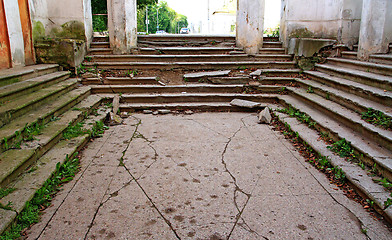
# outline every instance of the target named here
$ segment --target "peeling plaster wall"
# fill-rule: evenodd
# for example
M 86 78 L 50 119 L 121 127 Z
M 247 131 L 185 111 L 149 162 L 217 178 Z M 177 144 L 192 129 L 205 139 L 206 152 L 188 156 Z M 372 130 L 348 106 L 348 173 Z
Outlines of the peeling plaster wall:
M 24 65 L 25 61 L 24 42 L 20 17 L 18 1 L 15 0 L 11 1 L 4 1 L 5 14 L 6 16 L 8 32 L 10 44 L 11 53 L 12 61 L 13 66 Z
M 33 22 L 33 26 L 37 22 L 42 23 L 45 29 L 45 33 L 49 36 L 53 28 L 60 28 L 64 24 L 71 21 L 77 21 L 83 23 L 85 31 L 86 41 L 89 42 L 91 41 L 93 34 L 92 19 L 91 0 L 69 0 L 65 1 L 51 0 L 31 0 L 30 3 L 31 14 Z
M 249 54 L 254 54 L 258 53 L 260 48 L 262 47 L 264 26 L 264 16 L 265 0 L 255 0 L 251 1 L 243 0 L 238 0 L 237 7 L 237 15 L 236 40 L 237 46 L 244 48 L 244 51 Z
M 338 40 L 338 42 L 349 45 L 355 44 L 358 40 L 362 10 L 362 0 L 286 0 L 282 0 L 281 33 L 281 39 L 287 48 L 290 37 L 299 37 L 328 38 Z

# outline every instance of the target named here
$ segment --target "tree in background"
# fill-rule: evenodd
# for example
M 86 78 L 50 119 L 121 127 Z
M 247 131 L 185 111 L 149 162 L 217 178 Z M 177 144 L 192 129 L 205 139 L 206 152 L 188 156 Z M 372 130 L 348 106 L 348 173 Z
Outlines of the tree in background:
M 107 0 L 91 0 L 92 9 L 93 17 L 93 27 L 94 31 L 99 32 L 107 31 L 107 23 L 108 19 L 107 14 Z M 139 13 L 139 9 L 143 9 L 144 7 L 144 10 L 147 5 L 156 5 L 158 1 L 159 0 L 137 0 L 137 5 L 138 11 Z M 93 15 L 95 14 L 106 14 L 104 15 Z
M 138 15 L 137 20 L 138 24 L 137 29 L 138 27 L 138 32 L 147 32 L 146 14 L 148 14 L 149 25 L 148 26 L 148 33 L 155 33 L 157 30 L 162 30 L 169 33 L 178 33 L 182 27 L 187 27 L 188 25 L 187 17 L 181 14 L 179 14 L 168 6 L 167 2 L 162 1 L 158 4 L 150 4 L 146 5 L 142 8 L 138 8 Z M 158 21 L 159 29 L 157 27 L 157 14 L 158 16 Z

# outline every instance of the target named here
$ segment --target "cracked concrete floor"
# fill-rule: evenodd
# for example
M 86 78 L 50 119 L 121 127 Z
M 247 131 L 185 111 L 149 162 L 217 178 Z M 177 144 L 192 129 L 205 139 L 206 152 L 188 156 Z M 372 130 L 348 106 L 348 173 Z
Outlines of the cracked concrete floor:
M 375 220 L 356 203 L 348 199 L 320 173 L 307 163 L 281 134 L 272 130 L 270 126 L 257 124 L 257 114 L 241 113 L 201 113 L 188 116 L 177 116 L 169 115 L 159 116 L 135 114 L 126 120 L 124 125 L 112 127 L 100 138 L 89 144 L 81 159 L 82 169 L 75 179 L 65 186 L 42 216 L 42 221 L 28 230 L 28 239 L 369 239 L 391 239 L 392 235 L 383 224 Z M 360 229 L 367 229 L 367 235 L 362 233 Z

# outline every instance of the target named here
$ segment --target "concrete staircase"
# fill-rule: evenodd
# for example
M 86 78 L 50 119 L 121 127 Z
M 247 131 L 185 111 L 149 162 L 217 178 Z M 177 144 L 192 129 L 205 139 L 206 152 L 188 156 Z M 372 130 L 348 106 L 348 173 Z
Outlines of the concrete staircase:
M 256 89 L 248 84 L 253 79 L 246 70 L 251 69 L 255 70 L 261 68 L 282 75 L 286 72 L 298 75 L 299 70 L 295 69 L 295 63 L 290 55 L 285 54 L 280 41 L 276 38 L 268 38 L 259 54 L 254 56 L 249 56 L 240 49 L 235 47 L 235 37 L 214 37 L 183 35 L 175 37 L 150 35 L 139 37 L 139 48 L 134 50 L 132 54 L 126 55 L 114 55 L 109 48 L 108 40 L 104 38 L 94 39 L 86 67 L 91 68 L 95 67 L 102 71 L 111 71 L 115 70 L 128 72 L 137 71 L 141 75 L 147 77 L 130 77 L 124 76 L 93 78 L 82 79 L 83 84 L 91 85 L 93 94 L 121 94 L 121 100 L 120 111 L 130 111 L 150 109 L 190 110 L 243 111 L 244 109 L 234 107 L 229 104 L 231 100 L 238 98 L 266 103 L 277 103 L 277 97 L 282 91 L 282 86 L 257 86 L 256 94 L 252 94 Z M 215 70 L 231 70 L 231 76 L 213 76 L 206 78 L 200 78 L 192 79 L 185 76 L 190 73 L 200 73 Z M 163 73 L 170 73 L 174 77 L 181 80 L 171 84 L 170 77 L 166 82 L 165 86 L 160 85 L 159 77 Z M 148 74 L 149 72 L 159 69 L 159 73 Z M 108 49 L 105 53 L 104 49 Z
M 343 170 L 350 182 L 365 198 L 373 202 L 379 212 L 391 222 L 392 216 L 392 208 L 384 205 L 385 200 L 392 199 L 391 191 L 379 185 L 377 181 L 385 178 L 392 182 L 392 129 L 385 129 L 367 122 L 361 118 L 361 114 L 371 109 L 382 112 L 388 118 L 392 119 L 392 65 L 385 63 L 366 62 L 362 62 L 347 56 L 352 56 L 344 52 L 345 58 L 328 58 L 327 64 L 316 64 L 315 69 L 311 71 L 305 71 L 305 78 L 294 80 L 300 88 L 288 87 L 289 95 L 279 96 L 280 102 L 283 106 L 296 109 L 310 117 L 314 124 L 315 131 L 297 123 L 291 118 L 284 114 L 280 114 L 283 121 L 291 125 L 292 129 L 299 132 L 300 136 L 320 153 L 330 157 L 332 162 Z M 320 144 L 318 140 L 321 132 L 324 136 L 328 134 L 334 141 L 345 140 L 351 144 L 352 148 L 359 159 L 360 164 L 348 162 L 326 150 L 324 144 Z M 379 176 L 373 176 L 370 170 L 376 171 Z
M 104 119 L 106 110 L 100 108 L 103 98 L 96 95 L 91 95 L 91 88 L 87 86 L 79 86 L 78 80 L 70 77 L 70 71 L 59 71 L 59 65 L 35 65 L 27 67 L 10 69 L 0 72 L 0 188 L 5 189 L 15 189 L 12 193 L 0 199 L 1 206 L 5 206 L 10 203 L 12 210 L 0 209 L 0 233 L 10 226 L 18 214 L 24 209 L 25 205 L 56 169 L 57 163 L 62 163 L 66 160 L 67 156 L 72 157 L 89 139 L 88 135 L 80 136 L 73 139 L 64 139 L 63 134 L 69 126 L 84 121 L 86 129 L 93 127 L 96 121 Z M 93 111 L 94 115 L 89 116 Z

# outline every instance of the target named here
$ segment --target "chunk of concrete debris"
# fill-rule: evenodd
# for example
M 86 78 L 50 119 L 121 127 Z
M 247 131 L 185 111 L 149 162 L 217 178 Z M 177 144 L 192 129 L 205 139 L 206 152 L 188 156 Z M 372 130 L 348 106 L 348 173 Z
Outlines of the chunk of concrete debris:
M 162 109 L 158 110 L 158 113 L 161 114 L 167 114 L 171 113 L 171 111 L 166 109 Z
M 127 112 L 121 112 L 120 115 L 121 118 L 128 118 L 129 117 L 129 113 Z
M 151 114 L 156 115 L 160 114 L 159 113 L 158 111 L 155 111 Z
M 187 115 L 192 115 L 194 112 L 191 110 L 186 110 L 184 113 Z
M 143 113 L 146 114 L 153 114 L 153 111 L 151 110 L 143 110 Z
M 270 124 L 272 119 L 270 112 L 268 107 L 267 106 L 264 110 L 259 113 L 259 119 L 258 123 L 261 124 L 265 123 L 266 124 Z
M 116 114 L 118 113 L 119 109 L 120 101 L 120 97 L 119 95 L 115 95 L 113 99 L 113 113 Z
M 199 72 L 186 74 L 184 75 L 184 79 L 189 79 L 187 80 L 194 79 L 198 79 L 208 77 L 215 77 L 226 76 L 232 71 L 230 70 L 225 70 L 221 71 L 217 71 L 203 72 Z
M 237 99 L 235 99 L 230 102 L 230 105 L 240 107 L 249 108 L 253 109 L 251 108 L 256 108 L 261 106 L 261 103 L 254 102 L 245 100 Z
M 262 74 L 262 70 L 260 69 L 257 70 L 251 73 L 250 74 L 251 77 L 256 76 L 256 77 L 261 75 Z
M 261 83 L 257 81 L 250 81 L 248 84 L 249 86 L 256 87 L 261 85 Z
M 121 117 L 117 115 L 112 112 L 110 112 L 110 116 L 109 125 L 114 126 L 114 125 L 118 125 L 122 124 L 123 120 Z

